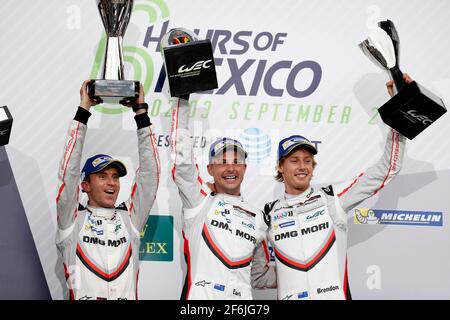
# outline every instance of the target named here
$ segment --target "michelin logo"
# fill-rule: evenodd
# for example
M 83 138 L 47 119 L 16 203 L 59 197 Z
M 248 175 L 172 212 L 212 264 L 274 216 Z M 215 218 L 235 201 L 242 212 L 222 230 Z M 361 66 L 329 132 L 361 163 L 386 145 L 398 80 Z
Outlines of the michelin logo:
M 405 225 L 428 226 L 443 226 L 443 217 L 442 212 L 415 211 L 395 210 L 389 210 L 369 209 L 359 208 L 354 210 L 354 224 L 386 224 Z
M 380 218 L 376 217 L 375 212 L 371 209 L 367 210 L 367 214 L 365 215 L 364 216 L 360 209 L 355 209 L 355 217 L 358 222 L 358 224 L 380 224 Z

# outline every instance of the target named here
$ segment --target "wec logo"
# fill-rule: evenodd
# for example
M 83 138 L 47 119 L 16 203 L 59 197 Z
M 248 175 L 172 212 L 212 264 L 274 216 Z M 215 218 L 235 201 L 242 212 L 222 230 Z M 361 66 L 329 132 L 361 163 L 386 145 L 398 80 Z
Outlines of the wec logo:
M 311 219 L 319 217 L 321 215 L 323 215 L 325 210 L 324 209 L 319 211 L 318 211 L 311 215 L 307 216 L 306 220 L 311 220 Z
M 210 64 L 212 61 L 212 59 L 208 60 L 202 60 L 195 63 L 190 67 L 189 68 L 185 65 L 182 65 L 178 70 L 178 72 L 179 74 L 197 70 L 206 69 L 210 68 L 209 62 Z
M 419 121 L 420 122 L 424 124 L 424 125 L 431 124 L 433 121 L 426 116 L 424 115 L 419 115 L 417 114 L 417 110 L 410 110 L 406 112 L 408 114 Z

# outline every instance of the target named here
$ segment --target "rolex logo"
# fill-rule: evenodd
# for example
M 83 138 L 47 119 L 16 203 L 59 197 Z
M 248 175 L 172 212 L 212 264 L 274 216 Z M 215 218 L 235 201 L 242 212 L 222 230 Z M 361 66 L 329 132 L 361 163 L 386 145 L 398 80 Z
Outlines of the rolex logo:
M 139 258 L 142 261 L 173 261 L 173 216 L 167 215 L 149 215 L 147 221 L 140 234 L 141 239 L 140 243 Z
M 148 224 L 146 224 L 144 228 L 142 228 L 144 229 L 140 231 L 140 238 L 143 238 L 145 235 L 146 231 L 148 227 Z

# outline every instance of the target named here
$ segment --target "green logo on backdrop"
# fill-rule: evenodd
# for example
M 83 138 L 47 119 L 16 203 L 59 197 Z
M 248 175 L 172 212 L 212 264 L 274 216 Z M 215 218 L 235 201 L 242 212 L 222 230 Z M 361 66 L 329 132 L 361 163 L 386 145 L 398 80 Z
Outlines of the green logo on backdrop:
M 154 215 L 150 215 L 145 226 L 141 232 L 140 259 L 142 261 L 173 261 L 173 216 Z
M 154 65 L 151 57 L 145 49 L 132 46 L 124 46 L 123 51 L 124 61 L 128 63 L 125 67 L 126 69 L 131 66 L 134 73 L 133 79 L 126 79 L 129 80 L 137 80 L 142 82 L 145 92 L 148 93 L 152 83 L 154 74 Z M 168 7 L 163 0 L 142 0 L 134 4 L 132 17 L 136 15 L 138 12 L 142 12 L 146 14 L 148 18 L 148 24 L 151 25 L 155 24 L 159 17 L 165 19 L 169 17 L 169 11 Z M 101 65 L 102 67 L 106 46 L 106 35 L 104 31 L 99 42 L 93 66 L 89 78 L 92 79 L 99 79 L 101 76 Z M 106 114 L 118 114 L 130 111 L 130 108 L 119 105 L 105 105 L 101 104 L 94 107 L 96 111 Z

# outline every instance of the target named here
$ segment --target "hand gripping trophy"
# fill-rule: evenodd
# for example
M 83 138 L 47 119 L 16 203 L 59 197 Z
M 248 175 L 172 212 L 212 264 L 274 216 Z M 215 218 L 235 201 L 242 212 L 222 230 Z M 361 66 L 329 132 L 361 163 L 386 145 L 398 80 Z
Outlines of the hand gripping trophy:
M 412 139 L 443 115 L 447 111 L 442 100 L 438 97 L 414 81 L 407 85 L 403 79 L 403 74 L 400 70 L 399 65 L 399 37 L 396 29 L 392 21 L 388 20 L 379 22 L 377 27 L 372 30 L 368 38 L 358 45 L 366 55 L 377 65 L 388 72 L 396 87 L 398 93 L 386 103 L 378 109 L 381 117 L 384 122 L 391 127 L 408 138 Z
M 90 97 L 95 101 L 99 103 L 106 102 L 127 105 L 136 100 L 139 95 L 139 81 L 128 80 L 124 80 L 123 51 L 123 38 L 130 19 L 133 6 L 133 0 L 96 0 L 99 11 L 107 36 L 106 51 L 104 57 L 102 79 L 91 80 L 88 88 Z

